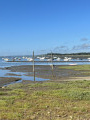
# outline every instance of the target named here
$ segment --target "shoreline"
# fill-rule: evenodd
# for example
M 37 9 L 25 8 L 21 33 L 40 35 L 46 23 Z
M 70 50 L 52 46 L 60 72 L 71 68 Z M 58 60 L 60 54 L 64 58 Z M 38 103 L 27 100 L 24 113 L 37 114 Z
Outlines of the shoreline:
M 37 82 L 53 81 L 58 82 L 64 81 L 79 80 L 89 80 L 90 76 L 88 75 L 86 75 L 82 74 L 82 71 L 78 71 L 80 72 L 70 69 L 64 69 L 60 68 L 62 65 L 55 65 L 54 66 L 53 72 L 51 66 L 49 65 L 35 65 L 35 77 L 37 77 L 43 79 L 50 79 L 48 80 L 40 81 L 36 81 Z M 23 75 L 28 76 L 33 76 L 33 66 L 31 65 L 22 65 L 18 66 L 14 66 L 2 68 L 2 70 L 7 70 L 11 71 L 11 74 L 10 73 L 9 71 L 9 74 L 7 72 L 8 76 L 10 74 L 11 75 L 13 75 L 12 72 L 21 72 L 26 73 Z M 8 77 L 10 76 L 6 77 L 0 77 L 0 87 L 2 87 L 4 85 L 8 84 L 12 82 L 16 82 L 17 81 L 22 80 L 22 82 L 24 81 L 25 84 L 25 81 L 28 83 L 30 83 L 35 82 L 31 80 L 24 80 L 23 81 L 20 77 L 19 79 L 20 75 L 16 75 L 16 74 L 14 75 L 18 77 L 10 77 L 12 76 Z M 63 66 L 69 67 L 67 65 L 63 65 Z
M 8 86 L 7 85 L 15 82 L 21 80 L 21 78 L 9 77 L 0 77 L 0 88 L 4 86 Z

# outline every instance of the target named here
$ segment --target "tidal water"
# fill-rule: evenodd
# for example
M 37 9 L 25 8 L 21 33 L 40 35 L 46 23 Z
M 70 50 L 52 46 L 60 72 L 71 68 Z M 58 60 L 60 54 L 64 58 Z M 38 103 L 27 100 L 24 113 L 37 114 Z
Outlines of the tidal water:
M 21 78 L 22 79 L 16 82 L 21 82 L 22 80 L 31 80 L 31 81 L 34 81 L 34 77 L 33 76 L 27 76 L 27 72 L 25 73 L 25 72 L 11 72 L 10 70 L 3 70 L 2 68 L 4 68 L 4 67 L 11 67 L 11 66 L 20 66 L 20 65 L 32 65 L 32 62 L 22 62 L 23 60 L 21 59 L 21 62 L 7 62 L 2 59 L 4 57 L 0 57 L 0 77 L 16 77 L 16 78 Z M 49 79 L 38 78 L 38 77 L 35 77 L 35 79 L 36 81 L 44 81 L 44 80 L 49 80 Z M 12 56 L 11 56 L 10 57 L 8 56 L 7 58 L 12 59 Z M 12 82 L 12 83 L 15 83 L 15 82 Z M 20 57 L 19 58 L 20 58 Z M 22 57 L 21 57 L 22 58 Z
M 15 60 L 20 62 L 7 62 L 2 59 L 5 58 L 9 58 L 9 60 L 13 61 L 11 60 L 17 56 L 7 56 L 5 57 L 0 57 L 0 68 L 8 67 L 13 66 L 26 65 L 31 65 L 34 63 L 32 62 L 27 61 L 29 62 L 24 62 L 22 61 L 26 61 L 28 60 L 21 58 L 24 56 L 19 56 L 17 57 L 21 60 Z M 66 61 L 62 62 L 63 60 L 62 58 L 61 60 L 57 62 L 53 61 L 54 66 L 55 65 L 67 65 L 74 64 L 79 65 L 90 64 L 90 61 L 87 59 L 77 60 L 79 59 L 72 59 L 68 62 Z M 43 62 L 43 61 L 47 61 L 47 59 L 46 59 L 42 60 L 41 61 L 42 62 L 35 62 L 35 65 L 51 65 L 53 63 L 50 62 Z M 40 60 L 39 59 L 35 59 L 35 61 L 40 61 Z M 80 62 L 77 61 L 82 61 Z
M 5 56 L 7 57 L 0 57 L 0 68 L 8 67 L 13 66 L 27 65 L 31 65 L 34 63 L 32 62 L 22 62 L 27 60 L 22 58 L 24 57 L 23 56 L 19 56 L 16 58 L 19 58 L 19 62 L 8 62 L 4 61 L 4 59 L 2 58 L 9 58 L 9 60 L 11 60 L 17 56 Z M 32 80 L 32 82 L 34 78 L 31 76 L 26 76 L 27 73 L 19 72 L 11 72 L 8 70 L 4 70 L 0 69 L 0 77 L 14 77 L 18 77 L 22 79 L 20 80 Z M 81 62 L 77 62 L 79 61 L 76 59 L 72 59 L 71 61 L 67 62 L 68 61 L 62 62 L 58 61 L 60 62 L 57 62 L 53 61 L 54 66 L 55 65 L 79 65 L 90 64 L 90 62 L 86 59 L 81 60 Z M 53 63 L 50 62 L 35 62 L 35 65 L 51 65 Z M 43 81 L 48 79 L 37 78 L 36 76 L 36 81 Z M 12 74 L 16 74 L 16 76 L 14 75 L 15 76 L 12 75 L 10 76 L 9 73 Z M 38 61 L 38 59 L 35 59 L 35 61 Z M 62 61 L 64 60 L 60 60 Z

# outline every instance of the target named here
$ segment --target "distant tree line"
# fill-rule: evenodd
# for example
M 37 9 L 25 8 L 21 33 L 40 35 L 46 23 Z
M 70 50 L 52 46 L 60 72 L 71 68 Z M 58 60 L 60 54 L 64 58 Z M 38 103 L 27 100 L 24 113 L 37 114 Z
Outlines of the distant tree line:
M 55 55 L 90 55 L 89 51 L 88 53 L 86 52 L 82 52 L 80 53 L 63 53 L 65 54 L 59 53 L 47 53 L 47 55 L 52 55 L 50 54 Z

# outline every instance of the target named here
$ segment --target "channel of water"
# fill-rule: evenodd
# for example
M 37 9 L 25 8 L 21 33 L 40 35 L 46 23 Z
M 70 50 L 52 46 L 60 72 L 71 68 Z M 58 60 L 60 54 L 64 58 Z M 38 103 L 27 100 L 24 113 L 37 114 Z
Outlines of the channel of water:
M 23 81 L 23 80 L 27 80 L 34 81 L 34 77 L 32 76 L 27 76 L 27 73 L 29 72 L 12 72 L 9 70 L 4 70 L 0 69 L 0 77 L 11 77 L 20 78 L 22 79 L 15 82 L 11 82 L 10 84 L 17 83 L 19 83 Z M 50 79 L 46 79 L 35 77 L 35 81 L 43 81 L 48 80 Z M 7 83 L 7 85 L 8 85 L 8 84 Z M 5 84 L 5 86 L 6 86 L 6 85 Z

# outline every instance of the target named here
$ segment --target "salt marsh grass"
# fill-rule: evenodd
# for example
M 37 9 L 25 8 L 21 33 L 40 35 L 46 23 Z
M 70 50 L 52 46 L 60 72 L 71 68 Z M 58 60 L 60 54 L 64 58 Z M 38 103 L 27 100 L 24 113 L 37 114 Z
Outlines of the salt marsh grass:
M 2 89 L 2 91 L 0 95 L 0 119 L 13 120 L 48 120 L 85 120 L 83 119 L 88 120 L 90 119 L 90 81 L 85 81 L 87 80 L 82 81 L 78 80 L 80 81 L 63 81 L 58 83 L 54 82 L 48 82 L 25 84 L 20 83 L 18 84 L 14 84 Z M 6 89 L 8 90 L 6 92 L 5 88 Z
M 59 66 L 59 68 L 66 69 L 71 69 L 79 71 L 80 69 L 80 71 L 83 70 L 90 70 L 90 65 L 77 65 L 75 66 Z

